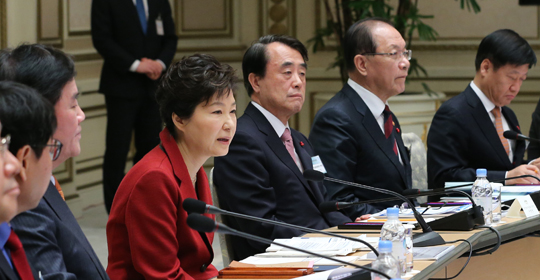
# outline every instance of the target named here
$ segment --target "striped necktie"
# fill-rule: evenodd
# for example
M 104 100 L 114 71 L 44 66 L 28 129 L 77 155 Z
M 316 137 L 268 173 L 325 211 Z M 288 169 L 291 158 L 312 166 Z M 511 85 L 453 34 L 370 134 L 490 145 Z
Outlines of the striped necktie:
M 501 111 L 501 107 L 496 106 L 491 112 L 492 112 L 495 118 L 495 127 L 498 135 L 507 155 L 509 155 L 510 149 L 509 143 L 507 139 L 503 136 L 504 131 L 502 123 Z

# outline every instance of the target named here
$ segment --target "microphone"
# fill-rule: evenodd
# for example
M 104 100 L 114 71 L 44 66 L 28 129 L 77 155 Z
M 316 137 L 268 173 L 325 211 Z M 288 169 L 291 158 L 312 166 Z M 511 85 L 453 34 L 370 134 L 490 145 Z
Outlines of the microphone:
M 458 190 L 440 191 L 426 190 L 410 189 L 403 192 L 406 197 L 414 197 L 434 195 L 445 194 L 451 192 L 459 193 L 464 195 L 470 199 L 472 203 L 472 208 L 464 211 L 442 218 L 436 220 L 429 223 L 430 227 L 435 230 L 453 230 L 468 231 L 473 229 L 478 225 L 484 225 L 485 223 L 481 207 L 477 206 L 471 196 L 463 191 Z M 355 202 L 338 202 L 334 201 L 324 202 L 320 204 L 319 209 L 322 211 L 327 211 L 329 212 L 350 207 L 361 204 L 383 202 L 395 200 L 395 198 L 382 198 L 378 199 Z
M 216 232 L 226 234 L 233 235 L 267 244 L 273 244 L 292 250 L 322 258 L 361 269 L 380 274 L 388 279 L 392 279 L 389 276 L 373 268 L 344 261 L 317 253 L 308 251 L 303 249 L 297 248 L 260 237 L 239 231 L 228 227 L 220 223 L 216 222 L 211 218 L 194 213 L 188 214 L 187 222 L 188 226 L 197 231 L 202 232 Z
M 316 233 L 334 237 L 341 238 L 364 244 L 378 256 L 380 255 L 377 250 L 368 242 L 364 240 L 337 234 L 331 232 L 327 232 L 319 230 L 286 223 L 252 216 L 233 212 L 224 210 L 214 206 L 206 204 L 205 202 L 191 198 L 186 198 L 182 205 L 184 210 L 189 213 L 195 213 L 202 214 L 206 213 L 211 214 L 217 214 L 231 216 L 255 221 L 265 223 L 271 224 L 284 227 L 297 229 L 304 232 Z
M 403 190 L 404 195 L 425 196 L 444 194 L 451 193 L 458 193 L 463 195 L 467 197 L 471 202 L 472 208 L 465 211 L 469 214 L 465 219 L 456 217 L 456 218 L 451 220 L 449 218 L 459 213 L 457 213 L 448 217 L 439 219 L 432 222 L 429 224 L 434 228 L 440 230 L 471 230 L 477 225 L 484 225 L 485 221 L 483 215 L 483 211 L 482 207 L 478 206 L 470 195 L 464 191 L 458 190 L 441 190 L 431 189 L 427 190 L 413 189 Z M 446 223 L 445 219 L 448 219 L 448 223 Z M 466 227 L 459 226 L 460 224 Z
M 503 136 L 508 139 L 513 140 L 524 140 L 540 142 L 540 140 L 538 139 L 531 138 L 522 134 L 516 132 L 511 130 L 508 130 L 503 132 Z
M 320 181 L 324 180 L 342 184 L 359 188 L 373 191 L 397 197 L 402 200 L 406 202 L 410 205 L 414 215 L 417 221 L 421 227 L 423 231 L 423 233 L 413 236 L 413 240 L 414 246 L 420 247 L 429 246 L 441 245 L 445 243 L 444 239 L 437 233 L 433 231 L 423 218 L 418 212 L 411 201 L 407 198 L 400 194 L 393 191 L 377 188 L 356 183 L 344 181 L 326 176 L 322 173 L 318 171 L 314 170 L 305 170 L 303 174 L 306 179 L 312 181 Z

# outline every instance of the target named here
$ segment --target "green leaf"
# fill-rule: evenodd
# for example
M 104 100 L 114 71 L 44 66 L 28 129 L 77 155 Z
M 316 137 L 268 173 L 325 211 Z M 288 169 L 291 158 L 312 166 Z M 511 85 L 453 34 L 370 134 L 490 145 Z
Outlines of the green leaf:
M 429 96 L 437 95 L 437 93 L 430 88 L 426 83 L 422 82 L 421 84 L 424 89 L 424 91 L 428 93 Z

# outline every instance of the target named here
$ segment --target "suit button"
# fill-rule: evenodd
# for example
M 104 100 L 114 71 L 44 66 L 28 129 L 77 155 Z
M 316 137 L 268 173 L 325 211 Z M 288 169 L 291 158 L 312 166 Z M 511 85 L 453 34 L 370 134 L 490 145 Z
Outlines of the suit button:
M 207 264 L 203 264 L 200 268 L 200 272 L 205 272 L 206 268 L 207 270 L 208 265 Z

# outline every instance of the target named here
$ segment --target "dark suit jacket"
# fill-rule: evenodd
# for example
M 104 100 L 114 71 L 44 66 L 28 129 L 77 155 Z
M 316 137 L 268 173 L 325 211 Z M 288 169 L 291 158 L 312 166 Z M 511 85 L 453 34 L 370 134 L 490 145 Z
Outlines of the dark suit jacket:
M 430 128 L 427 141 L 428 148 L 427 155 L 427 161 L 429 188 L 443 188 L 445 182 L 450 181 L 463 182 L 476 180 L 476 168 L 486 168 L 488 181 L 503 180 L 506 172 L 522 164 L 525 150 L 525 141 L 516 141 L 513 162 L 510 161 L 498 136 L 496 129 L 480 99 L 469 85 L 462 93 L 443 103 L 435 115 Z M 509 107 L 503 107 L 502 112 L 511 130 L 521 133 L 516 115 Z
M 325 200 L 326 190 L 322 183 L 308 182 L 304 177 L 271 125 L 262 113 L 250 103 L 247 108 L 244 115 L 238 120 L 237 130 L 227 155 L 215 158 L 214 181 L 221 206 L 226 210 L 316 229 L 323 229 L 351 221 L 339 212 L 323 214 L 318 210 L 318 205 Z M 270 239 L 281 238 L 287 238 L 302 235 L 302 231 L 228 217 L 227 221 L 230 226 L 238 230 Z M 305 170 L 312 169 L 311 157 L 315 155 L 307 138 L 296 130 L 291 129 L 295 149 Z M 240 238 L 233 238 L 234 258 L 238 260 L 264 251 L 268 245 Z
M 94 46 L 104 59 L 104 63 L 101 75 L 99 92 L 112 96 L 134 98 L 149 94 L 153 96 L 156 83 L 145 75 L 128 71 L 135 60 L 143 58 L 159 59 L 169 66 L 176 52 L 177 38 L 171 13 L 171 9 L 168 0 L 148 0 L 148 15 L 147 35 L 143 33 L 135 5 L 132 0 L 93 0 L 91 16 L 92 39 Z M 156 26 L 156 20 L 159 16 L 163 20 L 164 36 L 157 35 Z
M 534 139 L 540 139 L 540 99 L 533 113 L 532 114 L 532 120 L 529 133 L 529 137 L 533 138 Z M 527 150 L 528 160 L 533 160 L 539 157 L 540 157 L 540 142 L 535 141 L 531 141 L 529 145 Z
M 3 253 L 0 252 L 0 280 L 20 280 L 18 276 L 11 267 L 7 261 Z M 30 263 L 30 266 L 32 270 L 33 275 L 36 280 L 39 280 L 38 275 L 32 266 L 32 263 Z
M 400 126 L 397 118 L 393 117 L 396 128 L 393 133 L 395 137 L 402 160 L 403 166 L 393 151 L 393 143 L 388 141 L 370 110 L 358 94 L 346 83 L 341 91 L 329 100 L 316 114 L 309 138 L 315 150 L 320 156 L 330 177 L 393 191 L 400 193 L 404 190 L 411 188 L 412 182 L 410 162 L 408 153 L 403 144 Z M 384 194 L 334 183 L 327 183 L 328 193 L 332 200 L 352 202 L 391 197 Z M 352 219 L 367 213 L 373 213 L 395 205 L 400 205 L 403 201 L 394 201 L 360 205 L 356 207 L 344 209 L 348 216 Z
M 115 197 L 107 225 L 107 238 L 109 253 L 107 272 L 112 280 L 163 279 L 210 279 L 218 274 L 217 269 L 212 265 L 213 255 L 212 244 L 214 233 L 199 233 L 186 225 L 188 214 L 181 206 L 185 198 L 199 199 L 208 204 L 212 204 L 207 176 L 202 167 L 197 174 L 197 187 L 193 188 L 187 168 L 175 140 L 166 128 L 160 134 L 163 150 L 158 146 L 150 152 L 129 171 L 120 185 Z M 213 219 L 214 215 L 204 214 Z M 201 271 L 202 265 L 206 268 Z
M 28 260 L 36 271 L 41 271 L 44 279 L 86 279 L 90 280 L 103 279 L 109 279 L 104 269 L 69 208 L 52 183 L 51 183 L 43 197 L 36 208 L 19 214 L 11 221 L 11 225 L 19 237 L 24 247 Z

